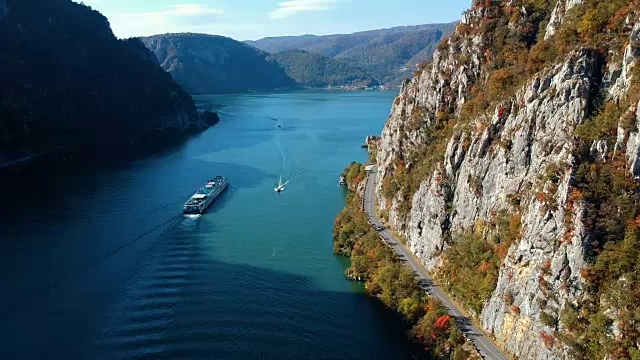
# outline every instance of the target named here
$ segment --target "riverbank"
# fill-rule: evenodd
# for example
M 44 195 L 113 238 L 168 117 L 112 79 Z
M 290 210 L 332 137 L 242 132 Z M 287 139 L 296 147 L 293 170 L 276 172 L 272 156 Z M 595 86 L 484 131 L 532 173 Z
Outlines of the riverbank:
M 351 263 L 345 274 L 350 279 L 365 282 L 365 287 L 368 294 L 379 299 L 386 307 L 401 315 L 410 328 L 407 335 L 413 342 L 421 345 L 429 356 L 440 359 L 472 359 L 473 350 L 458 328 L 454 319 L 450 317 L 442 304 L 425 293 L 411 270 L 398 260 L 394 252 L 382 242 L 378 234 L 369 224 L 362 208 L 362 195 L 352 190 L 361 188 L 361 183 L 366 181 L 362 174 L 363 165 L 355 162 L 348 166 L 343 173 L 352 175 L 346 176 L 349 192 L 343 209 L 334 221 L 334 253 L 350 258 Z

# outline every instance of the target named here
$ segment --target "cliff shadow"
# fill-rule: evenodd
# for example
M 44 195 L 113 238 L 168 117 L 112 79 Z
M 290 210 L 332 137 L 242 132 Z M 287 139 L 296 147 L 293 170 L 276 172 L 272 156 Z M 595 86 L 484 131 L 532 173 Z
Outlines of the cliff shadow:
M 176 231 L 175 227 L 166 232 L 139 262 L 123 261 L 128 255 L 124 252 L 56 289 L 37 289 L 28 300 L 10 292 L 0 319 L 5 326 L 0 330 L 4 340 L 0 346 L 1 358 L 38 359 L 48 357 L 71 359 L 319 359 L 394 359 L 425 358 L 405 338 L 405 327 L 401 320 L 374 299 L 361 294 L 323 290 L 309 277 L 258 267 L 225 263 L 211 259 L 205 242 L 183 236 L 184 230 Z
M 191 158 L 188 162 L 174 161 L 167 162 L 160 160 L 109 168 L 77 169 L 71 173 L 54 169 L 46 179 L 30 178 L 21 181 L 17 179 L 0 188 L 0 197 L 4 200 L 0 210 L 0 250 L 15 242 L 23 243 L 18 248 L 41 242 L 41 234 L 48 234 L 50 243 L 41 245 L 45 247 L 59 241 L 82 242 L 68 235 L 72 230 L 84 232 L 94 228 L 92 237 L 99 237 L 108 229 L 115 227 L 114 220 L 120 223 L 118 231 L 125 233 L 128 227 L 135 228 L 144 222 L 149 228 L 165 221 L 165 217 L 172 213 L 176 216 L 181 215 L 184 202 L 209 179 L 219 174 L 229 177 L 230 186 L 210 209 L 214 212 L 223 209 L 238 189 L 256 187 L 271 175 L 253 167 L 239 164 L 203 161 Z M 8 256 L 8 252 L 0 252 L 0 258 Z M 75 230 L 89 225 L 88 230 Z

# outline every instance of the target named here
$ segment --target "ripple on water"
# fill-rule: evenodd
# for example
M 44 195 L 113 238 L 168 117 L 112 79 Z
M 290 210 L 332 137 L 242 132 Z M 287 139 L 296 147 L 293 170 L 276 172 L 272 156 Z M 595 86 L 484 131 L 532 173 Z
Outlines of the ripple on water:
M 307 292 L 312 292 L 313 284 L 306 278 L 299 276 L 286 276 L 286 281 L 270 281 L 268 275 L 253 273 L 258 269 L 234 267 L 232 271 L 224 264 L 214 262 L 210 257 L 210 248 L 193 236 L 186 237 L 184 224 L 177 224 L 162 237 L 162 243 L 127 289 L 126 294 L 111 312 L 103 331 L 100 354 L 106 359 L 197 358 L 203 354 L 215 358 L 224 354 L 238 354 L 239 348 L 259 349 L 270 343 L 268 352 L 261 355 L 266 357 L 303 350 L 305 346 L 312 346 L 315 340 L 328 330 L 340 338 L 348 338 L 350 329 L 335 321 L 330 321 L 325 326 L 309 327 L 308 323 L 321 324 L 328 320 L 326 312 L 316 310 L 322 308 L 329 300 L 322 296 L 311 297 L 303 296 Z M 256 286 L 255 277 L 264 280 Z M 277 343 L 288 344 L 278 350 Z

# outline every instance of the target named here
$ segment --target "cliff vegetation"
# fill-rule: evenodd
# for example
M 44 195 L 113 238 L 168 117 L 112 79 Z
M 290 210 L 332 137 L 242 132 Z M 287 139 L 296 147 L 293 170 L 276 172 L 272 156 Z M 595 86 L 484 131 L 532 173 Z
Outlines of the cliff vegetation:
M 442 42 L 432 61 L 424 64 L 402 88 L 382 135 L 377 156 L 381 181 L 377 190 L 378 200 L 392 227 L 405 238 L 409 247 L 508 353 L 523 359 L 640 359 L 640 295 L 637 291 L 640 248 L 639 166 L 640 82 L 640 3 L 627 0 L 516 0 L 504 1 L 476 0 L 450 38 Z
M 384 305 L 400 314 L 410 328 L 408 335 L 412 340 L 423 346 L 425 351 L 434 358 L 443 359 L 469 359 L 472 353 L 454 319 L 449 316 L 446 309 L 435 299 L 427 295 L 410 269 L 397 259 L 394 252 L 380 240 L 378 233 L 368 224 L 365 214 L 361 209 L 362 199 L 357 193 L 352 191 L 348 194 L 345 207 L 337 217 L 334 223 L 334 252 L 339 255 L 348 256 L 352 265 L 345 271 L 348 278 L 365 282 L 367 293 L 379 299 Z M 365 166 L 353 162 L 345 171 L 350 187 L 364 180 L 361 170 Z

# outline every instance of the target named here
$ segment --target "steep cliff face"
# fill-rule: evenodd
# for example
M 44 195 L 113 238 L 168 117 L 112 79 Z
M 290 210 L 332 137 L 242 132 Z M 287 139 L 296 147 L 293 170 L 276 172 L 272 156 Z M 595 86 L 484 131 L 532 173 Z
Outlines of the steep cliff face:
M 439 114 L 448 111 L 459 113 L 460 105 L 464 103 L 471 86 L 482 74 L 481 64 L 482 54 L 483 34 L 461 37 L 457 32 L 447 41 L 449 46 L 455 46 L 449 51 L 439 51 L 435 53 L 433 62 L 418 76 L 404 83 L 399 96 L 395 100 L 390 117 L 383 130 L 377 158 L 381 180 L 390 176 L 396 161 L 405 159 L 414 150 L 425 145 L 427 140 L 423 129 L 432 127 Z M 380 207 L 388 211 L 390 223 L 407 237 L 409 229 L 408 224 L 400 215 L 398 208 L 401 202 L 399 195 L 391 202 L 382 193 L 382 181 L 377 184 L 376 191 Z M 423 199 L 414 204 L 418 206 L 425 205 L 425 210 L 435 209 L 429 216 L 429 223 L 415 227 L 427 230 L 423 236 L 434 238 L 443 238 L 441 229 L 445 221 L 434 207 L 437 203 L 440 209 L 444 206 L 443 202 L 436 199 Z M 465 26 L 471 26 L 485 15 L 484 10 L 477 8 L 465 14 L 461 23 Z M 419 193 L 424 194 L 429 191 L 430 186 L 424 182 Z M 465 63 L 458 60 L 462 58 L 469 59 Z M 434 179 L 440 176 L 434 173 Z
M 632 70 L 637 63 L 637 60 L 640 55 L 640 22 L 627 21 L 627 26 L 632 28 L 628 45 L 625 48 L 621 61 L 610 64 L 607 70 L 608 74 L 606 82 L 612 86 L 608 89 L 608 95 L 611 100 L 618 101 L 626 95 L 631 85 L 632 80 L 638 80 L 633 77 Z M 640 103 L 635 106 L 636 119 L 634 126 L 634 130 L 625 129 L 622 127 L 618 127 L 617 138 L 615 145 L 615 150 L 624 152 L 632 174 L 636 177 L 640 176 L 640 164 L 638 160 L 640 156 L 638 152 L 640 148 L 640 109 L 639 111 Z M 633 107 L 628 111 L 633 112 Z
M 616 12 L 617 17 L 625 10 L 623 25 L 615 28 L 616 36 L 625 39 L 624 51 L 612 46 L 607 54 L 591 42 L 577 41 L 524 80 L 508 82 L 510 91 L 486 100 L 487 105 L 478 110 L 474 102 L 491 92 L 505 75 L 495 56 L 501 46 L 508 53 L 508 46 L 496 44 L 494 35 L 500 32 L 521 33 L 531 26 L 534 13 L 527 1 L 495 1 L 476 6 L 468 12 L 454 34 L 421 74 L 404 85 L 383 131 L 377 158 L 380 172 L 377 194 L 380 209 L 388 216 L 389 222 L 407 241 L 407 245 L 432 273 L 438 273 L 445 261 L 446 251 L 457 243 L 460 234 L 476 233 L 487 241 L 496 236 L 496 225 L 502 218 L 515 219 L 520 233 L 500 258 L 499 274 L 493 292 L 476 315 L 483 328 L 494 336 L 504 349 L 522 359 L 556 359 L 574 356 L 560 334 L 566 329 L 560 314 L 568 305 L 577 306 L 589 296 L 583 272 L 593 260 L 597 233 L 587 210 L 594 207 L 577 194 L 577 169 L 585 164 L 587 155 L 594 165 L 611 162 L 621 154 L 625 155 L 628 174 L 639 175 L 640 127 L 640 104 L 635 104 L 613 121 L 620 124 L 614 136 L 604 135 L 591 139 L 585 156 L 585 135 L 579 135 L 605 104 L 613 106 L 629 96 L 640 43 L 637 5 L 632 3 Z M 556 3 L 548 2 L 546 16 L 532 23 L 540 27 L 533 36 L 523 40 L 519 51 L 530 52 L 526 65 L 530 66 L 537 50 L 557 37 L 567 21 L 575 21 L 571 14 L 595 3 L 578 0 L 561 0 Z M 508 17 L 507 26 L 493 29 L 494 34 L 477 30 L 496 16 Z M 610 316 L 612 332 L 621 335 L 614 315 Z M 394 179 L 405 177 L 412 179 L 401 182 Z M 495 243 L 497 253 L 503 243 Z M 612 33 L 611 21 L 605 23 Z
M 574 7 L 582 4 L 584 0 L 562 0 L 557 2 L 550 19 L 547 27 L 545 31 L 545 40 L 548 40 L 554 35 L 565 19 L 568 12 Z
M 519 109 L 515 103 L 510 104 L 514 111 L 503 121 L 494 116 L 492 128 L 501 127 L 502 131 L 495 134 L 505 141 L 512 139 L 512 149 L 499 149 L 491 154 L 481 155 L 483 139 L 493 136 L 487 132 L 476 139 L 458 172 L 454 206 L 461 209 L 452 220 L 454 229 L 468 228 L 479 219 L 490 220 L 492 211 L 499 211 L 510 206 L 507 199 L 510 195 L 523 194 L 522 238 L 519 244 L 512 246 L 504 262 L 496 290 L 482 312 L 482 325 L 504 343 L 506 349 L 520 357 L 533 359 L 556 358 L 554 354 L 540 344 L 539 332 L 547 328 L 537 321 L 541 311 L 538 299 L 542 298 L 539 279 L 546 264 L 551 264 L 547 277 L 553 279 L 549 286 L 558 298 L 557 308 L 553 310 L 557 315 L 566 301 L 580 294 L 582 283 L 579 273 L 585 264 L 583 246 L 589 240 L 581 222 L 581 209 L 579 204 L 571 224 L 567 224 L 565 218 L 569 209 L 570 182 L 576 144 L 572 140 L 574 129 L 587 117 L 590 101 L 590 90 L 598 85 L 598 63 L 595 54 L 585 50 L 571 54 L 564 63 L 553 68 L 531 81 L 517 95 L 525 104 Z M 482 194 L 478 197 L 464 191 L 470 187 L 467 179 L 474 174 L 482 179 Z M 538 180 L 545 177 L 553 166 L 553 175 L 560 180 L 555 184 Z M 535 197 L 532 188 L 537 186 L 547 197 Z M 514 299 L 512 304 L 505 304 L 504 297 L 509 293 Z M 508 311 L 513 304 L 521 310 L 517 315 Z M 568 233 L 571 225 L 575 230 L 574 234 Z

